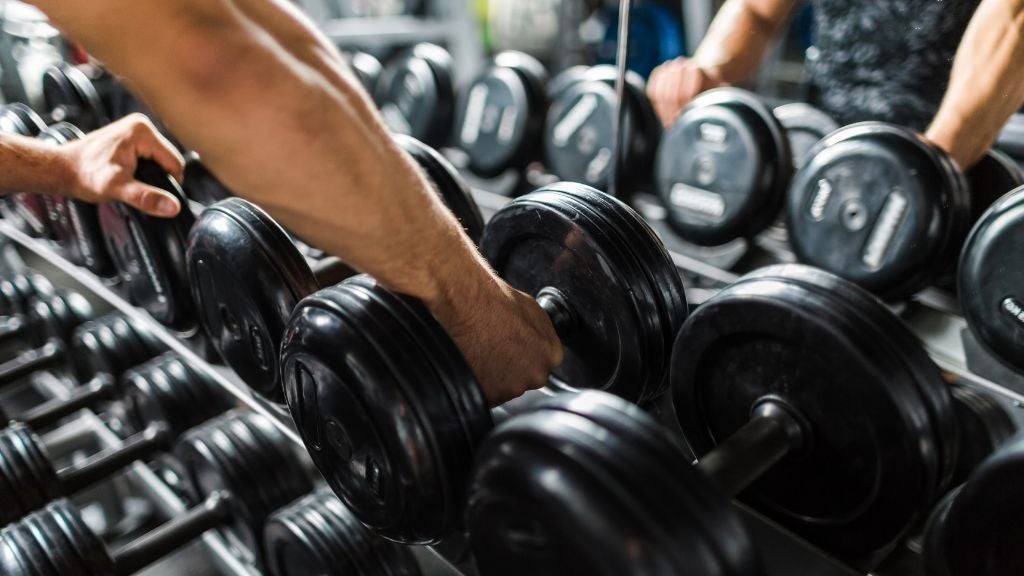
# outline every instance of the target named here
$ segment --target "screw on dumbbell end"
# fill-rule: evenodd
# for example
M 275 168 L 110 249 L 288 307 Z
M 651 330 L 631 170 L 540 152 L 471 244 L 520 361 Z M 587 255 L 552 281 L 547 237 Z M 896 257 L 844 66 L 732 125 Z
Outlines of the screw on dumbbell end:
M 89 382 L 72 390 L 66 398 L 53 399 L 20 414 L 12 417 L 8 415 L 0 408 L 0 420 L 4 421 L 15 420 L 32 429 L 37 429 L 51 425 L 80 410 L 92 407 L 100 402 L 113 399 L 117 395 L 119 388 L 111 375 L 102 374 L 96 376 Z
M 72 494 L 97 483 L 134 462 L 156 452 L 169 449 L 173 437 L 163 425 L 154 425 L 143 432 L 126 439 L 120 447 L 98 453 L 77 464 L 57 471 L 48 457 L 45 446 L 41 439 L 22 424 L 16 423 L 0 433 L 0 478 L 4 479 L 9 490 L 0 495 L 0 500 L 6 500 L 0 508 L 0 523 L 7 523 L 18 519 L 48 502 L 62 496 Z
M 77 327 L 93 316 L 92 307 L 84 297 L 77 293 L 69 291 L 58 291 L 57 293 L 35 299 L 27 311 L 12 318 L 21 319 L 20 323 L 9 324 L 0 334 L 0 344 L 13 340 L 27 340 L 37 347 L 50 338 L 68 342 Z
M 134 574 L 208 531 L 224 523 L 230 516 L 230 497 L 221 493 L 213 493 L 200 505 L 187 511 L 136 540 L 116 550 L 110 551 L 101 538 L 92 531 L 72 504 L 66 500 L 58 500 L 0 531 L 0 572 L 6 576 L 123 576 Z
M 55 288 L 45 276 L 31 271 L 25 271 L 7 278 L 0 279 L 0 313 L 7 315 L 22 314 L 30 311 L 30 304 L 36 299 L 52 297 L 55 293 Z

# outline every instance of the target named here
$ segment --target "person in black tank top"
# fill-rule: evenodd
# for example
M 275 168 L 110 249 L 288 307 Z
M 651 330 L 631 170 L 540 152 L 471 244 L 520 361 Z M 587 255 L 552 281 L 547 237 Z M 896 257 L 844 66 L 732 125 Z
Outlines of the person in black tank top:
M 1024 102 L 1024 3 L 1014 0 L 815 0 L 815 40 L 807 62 L 811 77 L 813 102 L 843 125 L 865 120 L 880 120 L 914 128 L 948 152 L 961 167 L 971 167 L 993 143 L 1002 125 Z M 680 58 L 661 65 L 652 74 L 647 88 L 659 115 L 668 126 L 694 96 L 712 87 L 743 82 L 750 78 L 800 0 L 726 0 L 693 58 Z

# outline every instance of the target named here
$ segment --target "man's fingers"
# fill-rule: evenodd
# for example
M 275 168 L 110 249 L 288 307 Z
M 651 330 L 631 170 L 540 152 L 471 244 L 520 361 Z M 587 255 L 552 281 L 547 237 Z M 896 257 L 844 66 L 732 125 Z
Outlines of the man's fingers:
M 183 179 L 185 162 L 183 157 L 173 146 L 148 120 L 139 124 L 133 135 L 135 150 L 139 156 L 151 159 L 179 182 Z
M 138 181 L 133 180 L 117 188 L 109 199 L 127 204 L 147 214 L 159 217 L 172 217 L 177 215 L 182 208 L 178 199 L 165 191 Z

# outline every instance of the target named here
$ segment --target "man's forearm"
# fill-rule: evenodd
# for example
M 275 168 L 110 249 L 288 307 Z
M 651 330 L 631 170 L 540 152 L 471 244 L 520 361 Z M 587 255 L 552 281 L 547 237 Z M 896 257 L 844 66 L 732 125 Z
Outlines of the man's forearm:
M 52 193 L 67 189 L 73 180 L 73 175 L 70 167 L 54 146 L 47 145 L 32 138 L 9 134 L 0 134 L 0 196 L 18 192 L 37 193 Z
M 131 79 L 154 110 L 185 143 L 198 150 L 214 171 L 237 193 L 261 205 L 295 233 L 398 290 L 426 300 L 436 312 L 443 313 L 446 299 L 459 297 L 453 282 L 485 286 L 488 272 L 454 218 L 430 192 L 421 175 L 393 143 L 353 80 L 340 82 L 306 60 L 319 52 L 316 39 L 310 39 L 310 51 L 300 57 L 247 17 L 236 5 L 222 0 L 129 3 L 101 0 L 83 5 L 55 0 L 38 2 L 63 27 L 112 68 Z M 136 22 L 136 27 L 97 22 L 106 11 L 111 23 Z M 320 63 L 331 68 L 333 56 L 324 56 Z
M 928 138 L 950 153 L 959 166 L 966 168 L 974 164 L 994 142 L 1006 120 L 1024 103 L 1024 2 L 1016 0 L 983 0 L 967 28 L 954 59 L 949 85 L 938 112 L 927 132 Z
M 754 74 L 770 46 L 788 19 L 797 0 L 727 0 L 719 10 L 694 56 L 699 65 L 709 71 L 719 81 L 733 84 L 745 82 Z

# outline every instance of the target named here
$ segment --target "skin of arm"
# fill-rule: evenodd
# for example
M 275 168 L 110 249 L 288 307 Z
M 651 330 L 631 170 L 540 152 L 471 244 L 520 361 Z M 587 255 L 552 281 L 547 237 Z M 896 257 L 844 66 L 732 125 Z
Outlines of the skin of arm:
M 147 102 L 181 140 L 198 151 L 214 172 L 236 193 L 262 206 L 290 230 L 390 287 L 423 300 L 461 347 L 493 404 L 544 384 L 551 369 L 561 361 L 561 348 L 548 318 L 531 298 L 509 287 L 488 268 L 453 216 L 434 195 L 411 160 L 398 149 L 360 87 L 347 71 L 337 51 L 295 18 L 283 18 L 279 26 L 263 25 L 283 9 L 265 0 L 142 0 L 135 2 L 92 0 L 88 3 L 43 0 L 36 3 L 59 26 L 119 74 L 129 78 Z
M 749 79 L 758 67 L 771 44 L 785 25 L 798 0 L 727 0 L 716 15 L 692 59 L 681 57 L 661 65 L 652 72 L 648 85 L 648 93 L 660 118 L 666 126 L 671 124 L 687 104 L 699 93 L 721 85 L 741 83 Z
M 966 30 L 954 58 L 949 84 L 938 112 L 925 136 L 949 153 L 961 168 L 969 168 L 979 160 L 995 141 L 1002 127 L 1010 116 L 1019 109 L 1024 101 L 1024 0 L 982 0 Z
M 58 194 L 91 202 L 121 201 L 155 216 L 174 216 L 181 209 L 178 201 L 164 191 L 135 180 L 134 173 L 139 158 L 151 158 L 180 182 L 185 162 L 170 143 L 160 135 L 148 119 L 140 115 L 130 115 L 76 141 L 60 146 L 51 146 L 34 138 L 0 132 L 0 195 L 16 193 Z

